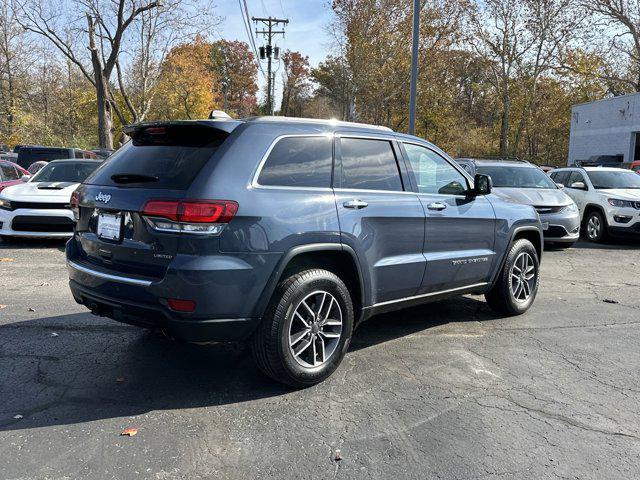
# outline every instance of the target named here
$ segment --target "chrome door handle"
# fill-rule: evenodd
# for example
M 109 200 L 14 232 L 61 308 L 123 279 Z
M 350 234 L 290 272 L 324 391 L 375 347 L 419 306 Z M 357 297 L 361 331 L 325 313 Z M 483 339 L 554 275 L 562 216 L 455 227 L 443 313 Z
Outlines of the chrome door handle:
M 343 203 L 343 207 L 345 208 L 354 209 L 360 209 L 364 208 L 368 206 L 368 203 L 364 201 L 358 199 L 354 199 Z
M 447 206 L 446 204 L 439 202 L 435 202 L 427 205 L 427 208 L 430 210 L 434 210 L 439 211 L 444 210 Z

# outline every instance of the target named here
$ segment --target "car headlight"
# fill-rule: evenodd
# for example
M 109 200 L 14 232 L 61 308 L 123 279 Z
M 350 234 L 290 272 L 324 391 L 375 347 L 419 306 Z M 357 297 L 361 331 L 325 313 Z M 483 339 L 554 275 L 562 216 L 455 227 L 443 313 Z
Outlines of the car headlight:
M 631 201 L 612 198 L 608 198 L 608 203 L 611 205 L 615 207 L 626 208 L 633 208 L 635 203 Z
M 0 197 L 0 208 L 3 209 L 7 210 L 11 210 L 11 203 L 9 200 L 1 199 Z
M 563 207 L 560 211 L 560 212 L 565 213 L 570 213 L 577 212 L 578 210 L 578 208 L 576 204 L 572 202 L 572 203 Z

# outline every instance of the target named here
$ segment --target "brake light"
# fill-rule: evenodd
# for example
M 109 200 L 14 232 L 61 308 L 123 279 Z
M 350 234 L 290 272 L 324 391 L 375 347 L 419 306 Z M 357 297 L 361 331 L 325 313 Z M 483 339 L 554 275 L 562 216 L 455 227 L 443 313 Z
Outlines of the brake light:
M 148 200 L 144 206 L 141 212 L 154 229 L 165 231 L 181 231 L 193 233 L 219 234 L 224 227 L 237 213 L 238 205 L 236 201 L 222 200 Z
M 79 194 L 77 190 L 73 192 L 72 193 L 70 201 L 70 207 L 73 212 L 74 216 L 74 219 L 77 221 L 79 218 Z

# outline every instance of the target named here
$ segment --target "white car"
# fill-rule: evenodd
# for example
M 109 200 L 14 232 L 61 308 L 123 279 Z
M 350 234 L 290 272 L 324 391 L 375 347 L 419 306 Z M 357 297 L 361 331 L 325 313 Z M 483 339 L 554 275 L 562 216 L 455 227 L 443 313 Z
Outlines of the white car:
M 102 162 L 94 160 L 81 160 L 72 159 L 51 161 L 27 181 L 23 183 L 5 188 L 0 194 L 0 237 L 64 238 L 73 236 L 74 216 L 70 208 L 71 194 Z
M 551 172 L 550 176 L 556 183 L 564 185 L 565 191 L 576 203 L 580 212 L 582 225 L 588 239 L 595 242 L 600 242 L 605 240 L 608 234 L 620 235 L 629 234 L 634 234 L 640 237 L 640 176 L 633 171 L 619 168 L 599 167 L 572 167 L 557 169 Z

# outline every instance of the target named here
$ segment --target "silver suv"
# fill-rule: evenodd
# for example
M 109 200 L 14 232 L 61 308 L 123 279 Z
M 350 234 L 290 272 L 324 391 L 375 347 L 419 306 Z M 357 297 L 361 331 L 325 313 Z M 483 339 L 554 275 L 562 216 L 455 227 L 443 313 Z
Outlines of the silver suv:
M 540 168 L 528 162 L 519 160 L 481 159 L 466 159 L 456 159 L 460 165 L 472 175 L 481 174 L 490 176 L 493 182 L 494 193 L 506 200 L 522 204 L 533 206 L 539 214 L 544 231 L 544 239 L 546 244 L 556 244 L 565 248 L 572 246 L 578 240 L 580 233 L 580 221 L 578 209 L 575 202 Z

